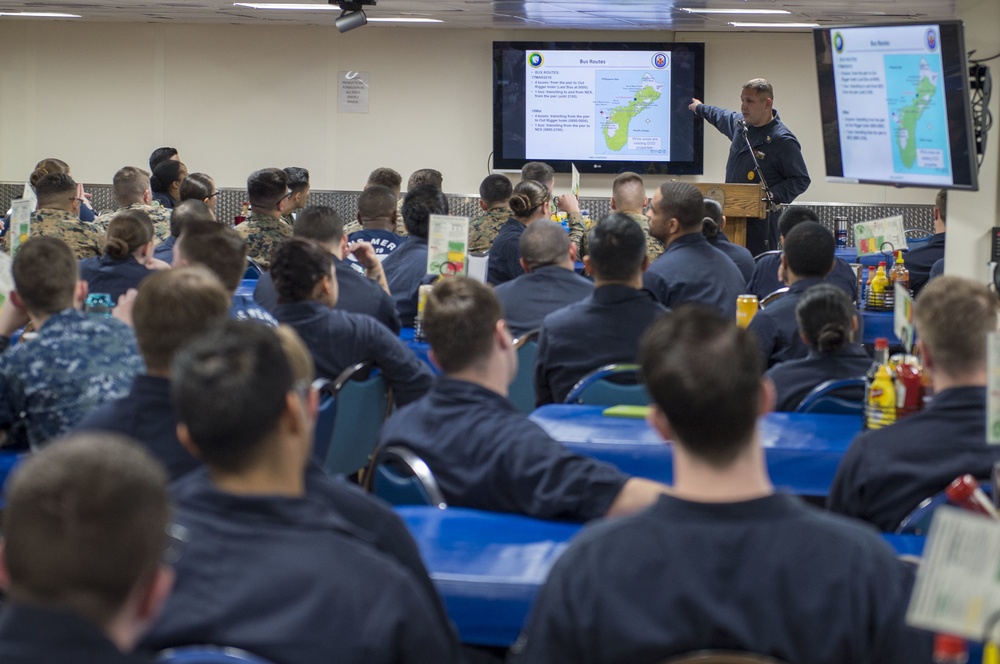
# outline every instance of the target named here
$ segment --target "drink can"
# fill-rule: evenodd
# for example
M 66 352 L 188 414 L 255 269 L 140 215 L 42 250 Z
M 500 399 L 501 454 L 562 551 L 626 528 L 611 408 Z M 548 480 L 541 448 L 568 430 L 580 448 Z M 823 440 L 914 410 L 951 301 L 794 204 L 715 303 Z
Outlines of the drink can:
M 85 302 L 85 308 L 88 314 L 105 318 L 110 318 L 115 304 L 112 300 L 111 295 L 107 293 L 89 293 Z
M 739 327 L 743 328 L 747 328 L 759 309 L 759 305 L 757 296 L 752 294 L 743 294 L 737 297 L 736 308 L 736 322 Z
M 434 286 L 430 284 L 425 284 L 418 287 L 418 299 L 417 316 L 422 318 L 424 311 L 428 295 Z
M 839 216 L 834 218 L 835 226 L 836 243 L 838 247 L 847 247 L 848 229 L 847 217 Z

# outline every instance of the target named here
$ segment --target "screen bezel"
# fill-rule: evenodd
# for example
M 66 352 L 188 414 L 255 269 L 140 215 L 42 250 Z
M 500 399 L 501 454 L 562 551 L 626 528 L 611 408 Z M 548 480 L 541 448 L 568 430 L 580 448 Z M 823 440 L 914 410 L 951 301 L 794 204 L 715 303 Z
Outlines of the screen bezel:
M 520 67 L 520 81 L 511 80 L 513 71 L 505 71 L 504 51 L 519 51 L 522 64 L 525 52 L 534 50 L 625 51 L 670 51 L 676 53 L 693 54 L 691 97 L 704 98 L 704 42 L 557 42 L 495 41 L 493 45 L 493 168 L 501 170 L 518 170 L 529 161 L 543 161 L 553 167 L 556 172 L 569 173 L 573 164 L 582 173 L 605 173 L 612 174 L 631 171 L 643 174 L 676 175 L 702 175 L 704 170 L 704 127 L 698 116 L 684 109 L 689 116 L 692 154 L 690 160 L 652 161 L 626 161 L 604 160 L 591 161 L 551 160 L 540 158 L 527 159 L 523 152 L 525 112 L 523 107 L 524 67 Z M 517 94 L 516 83 L 521 85 L 520 110 L 519 117 L 507 117 L 504 111 L 504 94 Z M 517 155 L 512 150 L 504 151 L 504 138 L 510 134 L 520 137 L 522 149 Z
M 974 130 L 972 122 L 970 90 L 963 24 L 960 20 L 921 21 L 858 25 L 826 26 L 813 30 L 826 172 L 828 181 L 939 189 L 978 190 L 978 167 L 976 159 Z M 941 41 L 942 71 L 945 88 L 945 101 L 950 125 L 953 117 L 961 119 L 964 136 L 955 136 L 950 126 L 949 133 L 952 161 L 953 184 L 902 182 L 890 179 L 857 179 L 844 175 L 842 158 L 832 52 L 832 35 L 838 29 L 912 27 L 915 26 L 937 26 Z

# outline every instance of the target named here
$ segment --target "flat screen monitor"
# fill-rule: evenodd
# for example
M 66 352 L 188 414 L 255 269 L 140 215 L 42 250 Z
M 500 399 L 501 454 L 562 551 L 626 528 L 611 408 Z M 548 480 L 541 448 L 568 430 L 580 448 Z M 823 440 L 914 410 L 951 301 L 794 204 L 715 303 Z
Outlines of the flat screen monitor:
M 977 172 L 971 116 L 969 82 L 962 24 L 958 21 L 933 22 L 816 29 L 814 35 L 827 174 L 828 180 L 940 188 L 977 189 Z
M 626 171 L 654 174 L 701 174 L 703 170 L 703 122 L 687 109 L 692 97 L 703 98 L 704 81 L 704 44 L 694 43 L 493 42 L 494 97 L 493 166 L 499 169 L 519 169 L 528 161 L 544 161 L 560 172 L 569 172 L 573 164 L 582 173 L 618 173 Z

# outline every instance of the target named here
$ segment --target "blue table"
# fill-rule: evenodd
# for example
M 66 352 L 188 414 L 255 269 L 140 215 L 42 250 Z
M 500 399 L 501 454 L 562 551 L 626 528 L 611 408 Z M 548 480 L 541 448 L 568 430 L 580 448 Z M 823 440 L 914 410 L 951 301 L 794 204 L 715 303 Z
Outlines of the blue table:
M 761 443 L 764 448 L 769 473 L 775 485 L 797 495 L 826 497 L 840 459 L 852 440 L 861 429 L 861 420 L 858 416 L 785 413 L 772 413 L 760 419 L 759 426 Z M 672 450 L 644 420 L 602 416 L 603 406 L 553 404 L 539 407 L 530 417 L 552 437 L 575 452 L 612 463 L 626 473 L 668 483 L 672 481 Z
M 400 330 L 399 338 L 414 352 L 418 359 L 427 364 L 436 375 L 441 373 L 439 369 L 432 363 L 429 357 L 430 347 L 429 343 L 415 340 L 415 329 L 405 327 Z
M 875 339 L 879 337 L 886 337 L 889 341 L 890 345 L 899 345 L 900 342 L 894 331 L 894 316 L 893 312 L 888 312 L 870 311 L 861 307 L 858 312 L 862 319 L 864 328 L 862 337 L 862 343 L 867 344 L 874 344 Z
M 403 506 L 395 508 L 406 524 L 418 545 L 431 577 L 443 599 L 449 616 L 457 626 L 462 643 L 503 647 L 510 646 L 517 639 L 535 599 L 553 564 L 580 529 L 579 525 L 537 520 L 523 516 L 458 508 L 439 509 L 423 506 Z M 885 535 L 885 539 L 901 554 L 920 555 L 924 537 Z

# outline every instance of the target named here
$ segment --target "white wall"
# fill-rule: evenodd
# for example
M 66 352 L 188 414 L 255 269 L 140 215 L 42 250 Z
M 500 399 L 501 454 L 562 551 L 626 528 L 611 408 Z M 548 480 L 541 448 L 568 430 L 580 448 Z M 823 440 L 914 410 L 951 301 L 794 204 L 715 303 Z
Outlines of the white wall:
M 343 35 L 325 26 L 217 26 L 30 21 L 17 19 L 0 21 L 0 181 L 22 181 L 39 158 L 56 155 L 72 164 L 77 180 L 107 184 L 116 170 L 126 164 L 143 165 L 154 146 L 176 145 L 190 170 L 212 174 L 220 186 L 242 186 L 249 171 L 266 166 L 302 165 L 310 170 L 315 189 L 360 189 L 371 169 L 388 164 L 406 176 L 419 167 L 435 167 L 443 172 L 448 193 L 474 193 L 485 174 L 492 145 L 491 42 L 495 40 L 666 40 L 706 42 L 706 103 L 734 107 L 744 80 L 757 76 L 769 77 L 776 89 L 775 107 L 801 141 L 813 183 L 800 201 L 887 202 L 932 203 L 934 191 L 825 183 L 811 34 L 603 32 L 421 29 L 368 26 Z M 337 113 L 336 80 L 340 70 L 370 71 L 370 112 L 366 115 Z M 723 181 L 729 141 L 706 125 L 704 181 Z M 584 195 L 606 195 L 612 177 L 592 174 L 583 178 Z

